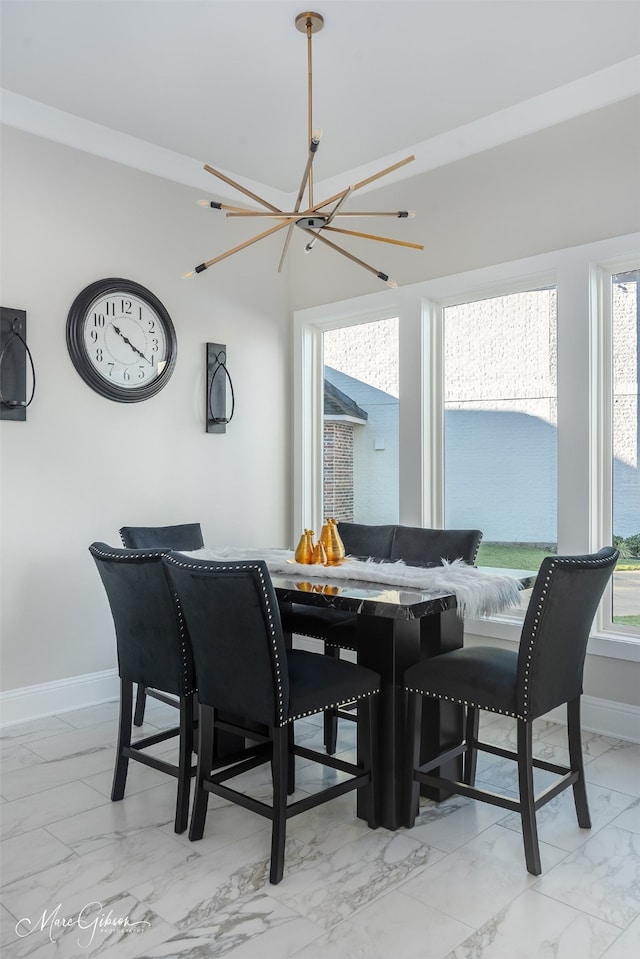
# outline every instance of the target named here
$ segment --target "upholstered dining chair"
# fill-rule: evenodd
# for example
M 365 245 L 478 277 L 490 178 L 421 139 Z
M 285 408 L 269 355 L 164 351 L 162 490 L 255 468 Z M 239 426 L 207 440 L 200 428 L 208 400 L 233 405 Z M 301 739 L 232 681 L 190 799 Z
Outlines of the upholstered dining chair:
M 204 547 L 204 542 L 200 523 L 191 523 L 157 527 L 126 526 L 121 528 L 119 532 L 124 548 L 141 549 L 195 550 Z M 137 688 L 134 715 L 134 725 L 139 726 L 143 725 L 147 695 L 172 706 L 179 706 L 175 698 L 167 696 L 161 691 L 152 689 L 139 684 Z
M 340 522 L 337 527 L 347 555 L 358 557 L 371 557 L 392 562 L 401 560 L 409 565 L 424 566 L 439 566 L 444 561 L 451 561 L 459 558 L 470 565 L 474 564 L 482 538 L 482 531 L 472 529 L 433 529 L 395 525 L 374 525 Z M 325 655 L 338 659 L 341 650 L 358 651 L 356 628 L 357 617 L 351 613 L 336 610 L 296 605 L 285 618 L 285 626 L 288 632 L 323 640 Z M 329 754 L 335 753 L 337 742 L 338 719 L 357 721 L 357 715 L 350 709 L 330 709 L 325 713 L 324 724 L 325 746 Z
M 111 796 L 112 801 L 122 800 L 125 792 L 129 760 L 135 760 L 176 778 L 178 782 L 174 830 L 179 833 L 185 831 L 188 824 L 190 780 L 197 768 L 191 764 L 194 741 L 194 701 L 195 681 L 191 651 L 183 622 L 176 608 L 161 560 L 164 551 L 144 549 L 117 549 L 96 541 L 89 548 L 105 589 L 114 621 L 120 682 L 120 710 L 118 740 Z M 179 710 L 179 725 L 132 742 L 133 683 L 173 694 Z M 179 756 L 177 764 L 170 763 L 146 752 L 146 748 L 178 736 Z
M 591 623 L 618 558 L 618 550 L 608 546 L 594 554 L 574 556 L 548 556 L 541 564 L 523 624 L 518 651 L 488 646 L 462 647 L 418 663 L 405 672 L 404 683 L 408 696 L 408 727 L 410 737 L 407 761 L 405 825 L 412 828 L 417 814 L 420 783 L 450 790 L 521 814 L 526 867 L 530 874 L 539 875 L 542 871 L 537 832 L 536 811 L 571 785 L 579 827 L 591 828 L 582 757 L 580 714 L 584 662 Z M 424 697 L 462 704 L 466 710 L 465 739 L 420 766 L 421 708 Z M 563 766 L 532 758 L 532 722 L 563 703 L 567 706 L 569 766 Z M 475 787 L 478 750 L 517 761 L 519 792 L 518 800 Z M 517 723 L 517 748 L 514 752 L 478 740 L 480 709 L 512 717 Z M 438 767 L 462 755 L 463 759 L 462 781 L 454 781 L 438 775 Z M 533 768 L 556 774 L 556 780 L 539 794 L 534 794 Z
M 333 660 L 315 653 L 286 648 L 275 594 L 265 562 L 252 560 L 222 563 L 190 560 L 179 553 L 171 553 L 162 560 L 188 630 L 193 649 L 200 707 L 198 765 L 189 839 L 202 839 L 206 820 L 208 793 L 213 793 L 272 820 L 270 882 L 277 885 L 283 877 L 286 822 L 290 818 L 353 789 L 362 790 L 370 827 L 375 825 L 372 779 L 371 742 L 360 745 L 368 760 L 360 766 L 342 761 L 293 743 L 293 721 L 322 711 L 330 705 L 356 700 L 370 712 L 370 725 L 374 721 L 372 705 L 380 688 L 379 674 L 352 663 Z M 301 756 L 350 775 L 352 777 L 289 804 L 286 797 L 294 792 L 294 756 Z M 256 741 L 252 757 L 213 773 L 214 730 L 217 726 Z M 264 803 L 224 783 L 266 761 L 271 763 L 273 786 L 272 804 Z M 221 717 L 237 717 L 237 722 L 222 723 Z M 264 735 L 256 735 L 255 728 L 264 726 Z

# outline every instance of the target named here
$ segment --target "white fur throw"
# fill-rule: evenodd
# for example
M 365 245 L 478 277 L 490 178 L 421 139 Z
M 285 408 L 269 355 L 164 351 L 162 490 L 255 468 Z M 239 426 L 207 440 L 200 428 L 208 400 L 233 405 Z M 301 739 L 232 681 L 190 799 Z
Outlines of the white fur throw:
M 460 559 L 444 561 L 442 566 L 425 568 L 406 565 L 403 561 L 383 562 L 348 558 L 343 565 L 328 567 L 312 564 L 308 565 L 292 562 L 294 551 L 279 549 L 246 549 L 223 547 L 214 549 L 205 548 L 184 553 L 191 558 L 222 562 L 249 559 L 263 559 L 271 573 L 313 579 L 324 579 L 332 582 L 345 580 L 427 591 L 436 595 L 456 594 L 458 616 L 474 618 L 491 615 L 519 604 L 520 582 L 512 575 L 485 572 L 469 565 Z

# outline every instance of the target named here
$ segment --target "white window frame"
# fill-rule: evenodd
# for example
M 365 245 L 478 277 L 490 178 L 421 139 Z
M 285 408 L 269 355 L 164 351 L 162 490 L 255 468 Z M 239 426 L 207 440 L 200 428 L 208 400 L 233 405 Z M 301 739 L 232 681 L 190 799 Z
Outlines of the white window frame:
M 613 344 L 612 277 L 617 274 L 640 269 L 640 256 L 609 259 L 594 266 L 591 272 L 592 297 L 595 307 L 592 313 L 592 393 L 593 417 L 596 427 L 593 434 L 592 477 L 593 502 L 592 507 L 592 527 L 594 539 L 599 542 L 613 542 L 613 492 L 612 483 L 613 437 Z M 596 616 L 595 635 L 603 639 L 613 636 L 618 643 L 640 645 L 639 631 L 611 622 L 613 584 L 609 583 Z
M 294 495 L 292 523 L 294 531 L 307 527 L 318 528 L 321 517 L 322 411 L 322 333 L 325 329 L 398 316 L 400 365 L 399 450 L 400 489 L 399 522 L 408 525 L 437 526 L 442 516 L 442 426 L 441 311 L 447 305 L 551 282 L 558 288 L 558 548 L 561 553 L 585 553 L 608 541 L 602 523 L 604 486 L 597 478 L 604 449 L 605 418 L 603 408 L 601 307 L 597 278 L 604 264 L 615 273 L 640 256 L 640 232 L 527 258 L 294 312 Z M 640 642 L 616 630 L 604 632 L 597 621 L 588 652 L 613 658 L 640 661 Z M 517 641 L 522 622 L 506 616 L 466 623 L 467 634 Z

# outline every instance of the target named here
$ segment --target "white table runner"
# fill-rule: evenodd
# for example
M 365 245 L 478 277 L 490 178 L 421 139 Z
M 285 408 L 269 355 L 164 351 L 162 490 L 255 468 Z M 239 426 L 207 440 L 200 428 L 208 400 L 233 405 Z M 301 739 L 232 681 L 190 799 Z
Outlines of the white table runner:
M 281 549 L 220 547 L 183 552 L 191 558 L 221 562 L 262 559 L 271 573 L 313 579 L 328 579 L 334 582 L 343 580 L 427 591 L 437 594 L 446 593 L 456 595 L 458 616 L 476 618 L 494 614 L 519 604 L 520 583 L 513 575 L 488 573 L 468 565 L 461 560 L 445 561 L 442 566 L 425 568 L 406 565 L 403 561 L 385 562 L 347 558 L 343 565 L 327 567 L 313 564 L 300 564 L 293 562 L 294 551 Z

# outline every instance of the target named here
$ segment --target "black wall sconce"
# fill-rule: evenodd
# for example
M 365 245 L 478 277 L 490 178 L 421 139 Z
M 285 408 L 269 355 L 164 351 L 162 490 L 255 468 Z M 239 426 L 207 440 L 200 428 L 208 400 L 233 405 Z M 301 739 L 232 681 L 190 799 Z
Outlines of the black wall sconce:
M 26 310 L 14 310 L 2 307 L 0 311 L 0 419 L 26 421 L 26 410 L 33 400 L 35 394 L 36 382 L 35 370 L 32 356 L 26 341 Z M 30 396 L 27 400 L 27 357 L 30 363 L 32 384 Z
M 211 433 L 225 433 L 227 424 L 231 421 L 234 413 L 235 403 L 233 384 L 226 363 L 227 359 L 226 344 L 206 343 L 206 363 L 207 367 L 206 390 L 206 432 Z M 227 416 L 227 380 L 231 395 L 231 410 Z

